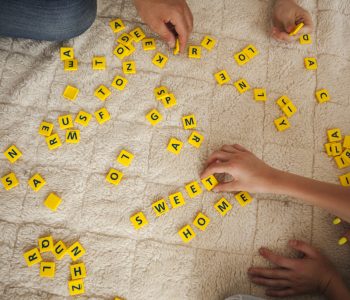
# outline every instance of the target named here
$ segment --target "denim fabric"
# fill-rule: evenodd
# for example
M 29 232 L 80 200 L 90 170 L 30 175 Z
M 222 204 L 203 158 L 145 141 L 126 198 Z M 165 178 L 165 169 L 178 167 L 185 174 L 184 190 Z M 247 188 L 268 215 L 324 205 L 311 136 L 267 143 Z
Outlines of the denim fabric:
M 60 41 L 72 38 L 81 34 L 89 28 L 95 20 L 97 7 L 97 0 L 0 0 L 0 36 L 4 36 L 18 38 L 26 38 L 39 40 Z

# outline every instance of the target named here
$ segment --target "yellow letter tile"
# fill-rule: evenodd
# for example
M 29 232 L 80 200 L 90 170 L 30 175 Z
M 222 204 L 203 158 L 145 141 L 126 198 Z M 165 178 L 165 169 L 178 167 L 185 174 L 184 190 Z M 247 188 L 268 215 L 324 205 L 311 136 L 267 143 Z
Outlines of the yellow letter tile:
M 240 80 L 234 83 L 234 85 L 239 92 L 241 94 L 242 94 L 250 89 L 250 87 L 246 80 L 242 79 L 240 79 Z
M 169 208 L 165 200 L 164 199 L 160 199 L 152 204 L 152 207 L 157 217 L 158 217 L 168 212 L 169 210 Z
M 76 99 L 79 92 L 79 89 L 75 87 L 68 85 L 65 89 L 63 93 L 63 97 L 69 100 L 74 101 Z
M 350 163 L 346 156 L 342 154 L 342 155 L 334 157 L 336 163 L 338 168 L 341 169 L 348 167 L 350 164 Z
M 305 23 L 300 22 L 302 23 L 300 23 L 297 25 L 296 26 L 289 34 L 290 36 L 294 36 L 295 35 L 303 28 L 304 24 Z
M 219 73 L 214 74 L 214 76 L 216 80 L 219 85 L 222 85 L 230 81 L 231 80 L 230 77 L 226 71 L 227 70 L 223 70 L 221 71 L 217 72 Z
M 40 267 L 40 277 L 44 277 L 53 278 L 55 275 L 55 262 L 41 262 Z
M 250 59 L 251 59 L 257 55 L 259 54 L 259 52 L 254 45 L 251 44 L 249 45 L 245 48 L 244 47 L 243 51 L 249 58 Z
M 316 70 L 317 68 L 317 62 L 316 58 L 308 57 L 304 59 L 306 69 L 311 70 Z
M 62 200 L 56 194 L 52 193 L 51 192 L 44 202 L 44 205 L 48 208 L 53 211 L 56 211 Z
M 94 96 L 95 96 L 102 101 L 105 101 L 111 94 L 111 92 L 106 86 L 102 85 L 98 87 L 94 92 Z
M 106 58 L 104 57 L 93 57 L 92 62 L 92 69 L 95 70 L 105 70 L 106 68 Z
M 62 61 L 67 60 L 73 59 L 74 57 L 74 49 L 70 47 L 61 47 L 60 50 L 60 57 Z
M 127 46 L 121 43 L 120 44 L 119 43 L 115 49 L 114 48 L 113 54 L 121 60 L 123 60 L 125 57 L 130 55 L 130 51 L 128 47 L 129 45 Z
M 304 34 L 300 36 L 299 40 L 300 44 L 312 44 L 312 39 L 310 34 Z
M 164 86 L 160 86 L 156 88 L 155 87 L 154 92 L 155 98 L 158 100 L 162 99 L 162 98 L 168 94 L 168 89 Z
M 194 114 L 190 115 L 182 117 L 182 120 L 184 129 L 195 129 L 197 125 L 195 116 L 193 115 Z
M 205 231 L 210 222 L 210 218 L 203 214 L 204 213 L 199 212 L 193 222 L 193 225 L 199 229 L 203 231 Z
M 194 58 L 198 59 L 201 58 L 201 47 L 199 46 L 189 46 L 189 50 L 188 55 L 189 58 Z
M 132 37 L 135 42 L 139 42 L 140 41 L 146 37 L 144 33 L 140 27 L 138 27 L 133 30 L 129 32 L 130 36 Z
M 79 112 L 76 117 L 75 119 L 75 123 L 79 124 L 83 126 L 88 126 L 89 123 L 92 117 L 92 115 L 84 111 L 79 111 Z
M 64 60 L 64 70 L 67 71 L 77 71 L 78 69 L 78 61 L 75 59 L 71 59 L 67 60 Z
M 200 147 L 204 139 L 204 136 L 199 133 L 195 131 L 193 131 L 189 137 L 188 141 L 189 143 L 190 144 L 195 147 L 198 148 Z
M 136 74 L 136 66 L 135 61 L 126 61 L 128 62 L 123 62 L 123 67 L 122 67 L 124 75 L 125 74 Z
M 274 123 L 278 131 L 283 131 L 289 128 L 290 126 L 290 124 L 288 120 L 285 116 L 283 116 L 279 118 L 274 120 Z
M 28 251 L 23 254 L 25 260 L 28 266 L 29 267 L 33 265 L 41 262 L 42 260 L 42 258 L 38 249 L 36 248 L 35 248 Z
M 201 44 L 201 46 L 210 51 L 215 47 L 217 41 L 212 37 L 208 36 L 205 36 L 202 41 Z
M 330 98 L 328 91 L 326 89 L 323 89 L 316 91 L 316 97 L 318 102 L 321 103 L 327 102 L 331 99 Z
M 81 244 L 80 245 L 79 241 L 78 241 L 73 244 L 67 249 L 67 254 L 68 252 L 70 256 L 73 261 L 75 261 L 77 260 L 84 255 L 86 251 L 85 250 Z
M 225 216 L 226 215 L 228 211 L 232 209 L 232 205 L 224 198 L 221 198 L 214 206 L 217 211 L 223 216 Z
M 257 101 L 265 101 L 267 100 L 266 89 L 263 89 L 258 88 L 254 89 L 254 99 Z
M 184 205 L 185 204 L 185 200 L 182 193 L 180 192 L 179 192 L 169 195 L 169 198 L 172 208 L 177 208 Z
M 40 238 L 39 237 L 38 242 L 40 253 L 48 252 L 52 252 L 53 250 L 54 245 L 53 238 L 52 236 L 48 236 L 46 237 Z
M 124 28 L 125 30 L 125 26 L 122 20 L 120 19 L 115 19 L 111 21 L 110 22 L 109 24 L 111 28 L 114 33 L 117 33 L 123 30 Z
M 202 191 L 198 183 L 199 182 L 194 181 L 186 185 L 185 188 L 190 198 L 193 198 L 201 194 L 202 192 Z
M 238 53 L 237 52 L 234 56 L 235 61 L 236 59 L 237 64 L 241 66 L 245 64 L 249 61 L 249 59 L 248 55 L 244 52 L 243 51 Z
M 9 190 L 15 187 L 19 184 L 18 180 L 13 172 L 10 173 L 2 177 L 1 180 L 3 185 L 6 190 Z
M 289 96 L 284 95 L 280 97 L 276 102 L 278 106 L 282 109 L 285 105 L 291 102 L 291 100 L 287 97 Z
M 66 130 L 66 143 L 76 144 L 79 143 L 80 139 L 80 130 L 75 130 L 70 129 Z
M 122 150 L 119 154 L 117 158 L 117 160 L 118 162 L 126 167 L 128 167 L 131 163 L 134 157 L 135 156 L 131 153 L 125 150 Z
M 282 110 L 284 113 L 288 118 L 292 116 L 297 112 L 297 108 L 295 106 L 292 102 L 289 102 L 289 103 L 285 105 L 282 109 Z
M 39 173 L 36 173 L 35 175 L 31 177 L 28 181 L 29 186 L 36 192 L 40 190 L 46 183 L 46 182 Z
M 155 109 L 151 110 L 146 116 L 146 119 L 154 126 L 162 120 L 162 115 Z
M 144 38 L 142 41 L 143 48 L 145 51 L 154 50 L 156 49 L 156 42 L 154 38 Z
M 52 131 L 54 127 L 55 126 L 51 123 L 50 123 L 43 121 L 40 125 L 39 130 L 39 134 L 46 137 L 51 135 Z
M 342 135 L 339 128 L 333 128 L 335 129 L 331 129 L 327 131 L 328 141 L 332 143 L 333 142 L 340 142 L 342 139 Z
M 84 284 L 83 279 L 76 279 L 78 280 L 74 280 L 68 281 L 69 292 L 71 296 L 82 294 L 84 294 Z
M 101 108 L 101 109 L 97 111 L 94 113 L 95 117 L 99 124 L 102 124 L 110 120 L 110 115 L 106 108 Z
M 349 173 L 339 176 L 339 178 L 341 185 L 346 187 L 350 186 L 350 173 Z
M 125 45 L 127 45 L 131 43 L 133 39 L 128 33 L 124 33 L 122 34 L 118 37 L 117 42 L 121 43 Z
M 162 69 L 163 68 L 164 68 L 167 62 L 168 58 L 167 56 L 159 52 L 154 56 L 154 57 L 152 61 L 153 64 L 158 67 Z
M 171 94 L 168 94 L 161 98 L 161 100 L 165 108 L 170 108 L 176 105 L 177 102 L 175 97 L 174 94 L 170 93 Z
M 194 231 L 193 230 L 190 225 L 186 225 L 178 231 L 178 233 L 185 244 L 191 241 L 196 235 Z
M 130 217 L 130 220 L 136 230 L 137 230 L 148 224 L 148 222 L 145 216 L 142 212 L 139 212 Z
M 171 138 L 168 144 L 167 149 L 170 152 L 177 155 L 179 154 L 182 148 L 183 144 L 183 142 L 175 138 Z
M 75 264 L 71 264 L 70 267 L 71 279 L 74 280 L 78 279 L 82 279 L 86 277 L 86 268 L 84 263 L 79 263 Z
M 52 135 L 46 138 L 46 141 L 49 149 L 52 150 L 53 150 L 62 146 L 61 140 L 60 139 L 58 135 L 59 134 L 52 134 Z
M 118 185 L 120 182 L 123 176 L 123 173 L 115 169 L 111 168 L 109 172 L 106 177 L 106 180 L 110 183 L 116 185 Z
M 65 116 L 60 116 L 58 117 L 58 121 L 60 128 L 61 129 L 63 130 L 68 129 L 73 127 L 73 120 L 71 115 L 63 115 Z
M 350 136 L 345 136 L 344 138 L 343 147 L 346 148 L 350 148 Z
M 250 203 L 253 199 L 248 192 L 240 192 L 236 194 L 235 197 L 239 204 L 243 207 Z
M 212 175 L 208 176 L 208 177 L 201 180 L 203 185 L 204 185 L 207 190 L 210 191 L 217 185 L 218 185 L 218 182 L 214 175 Z
M 67 248 L 63 241 L 58 241 L 54 246 L 53 251 L 54 257 L 55 255 L 56 260 L 60 260 L 64 257 L 67 252 Z
M 22 155 L 21 151 L 14 145 L 12 145 L 6 150 L 5 150 L 4 154 L 7 159 L 12 163 L 16 162 Z
M 122 77 L 118 75 L 114 78 L 114 79 L 111 85 L 115 88 L 121 91 L 125 88 L 128 82 L 128 80 L 127 79 Z

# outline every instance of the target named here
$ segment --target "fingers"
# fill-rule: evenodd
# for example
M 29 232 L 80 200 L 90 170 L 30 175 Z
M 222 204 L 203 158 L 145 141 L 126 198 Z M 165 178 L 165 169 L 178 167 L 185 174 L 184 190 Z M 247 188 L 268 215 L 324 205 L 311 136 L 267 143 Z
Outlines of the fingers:
M 177 32 L 180 45 L 180 52 L 183 53 L 185 49 L 189 36 L 190 32 L 190 28 L 186 21 L 185 16 L 178 13 L 169 21 L 175 26 L 176 33 Z
M 238 182 L 233 180 L 233 181 L 222 183 L 220 183 L 216 186 L 213 189 L 214 192 L 231 192 L 240 191 L 241 189 L 239 187 Z
M 229 168 L 229 164 L 225 162 L 226 163 L 217 162 L 219 163 L 213 163 L 207 167 L 201 175 L 201 179 L 205 178 L 211 175 L 217 173 L 215 174 L 224 173 L 228 173 Z
M 214 151 L 209 157 L 207 161 L 207 165 L 209 165 L 213 163 L 214 162 L 218 161 L 225 162 L 229 161 L 232 156 L 232 154 L 224 151 Z
M 190 34 L 192 32 L 193 28 L 193 16 L 191 11 L 187 3 L 185 3 L 186 7 L 185 8 L 185 19 L 186 19 Z
M 156 23 L 158 24 L 150 24 L 151 29 L 159 35 L 168 45 L 171 48 L 175 47 L 175 37 L 174 35 L 165 23 L 161 22 Z
M 296 250 L 301 252 L 312 258 L 317 257 L 319 253 L 317 250 L 308 244 L 302 241 L 296 240 L 290 240 L 289 242 L 289 246 Z
M 238 144 L 234 144 L 233 147 L 237 150 L 244 152 L 249 152 L 249 150 L 248 150 L 242 146 Z
M 283 256 L 273 253 L 273 252 L 266 248 L 260 248 L 259 252 L 264 258 L 278 266 L 286 268 L 291 269 L 293 268 L 295 264 L 293 259 L 287 258 Z
M 272 279 L 260 277 L 252 277 L 251 280 L 254 283 L 258 285 L 274 288 L 289 288 L 291 284 L 290 281 L 282 279 Z
M 288 288 L 286 289 L 279 290 L 273 289 L 268 289 L 266 290 L 266 294 L 267 296 L 276 297 L 284 297 L 296 295 L 297 293 L 294 289 L 290 288 Z
M 263 277 L 273 279 L 288 279 L 289 277 L 289 271 L 284 269 L 278 268 L 251 268 L 248 270 L 248 274 L 255 277 Z
M 291 36 L 286 32 L 282 31 L 278 28 L 273 26 L 271 34 L 273 38 L 280 41 L 291 42 L 294 40 L 295 40 L 295 36 Z

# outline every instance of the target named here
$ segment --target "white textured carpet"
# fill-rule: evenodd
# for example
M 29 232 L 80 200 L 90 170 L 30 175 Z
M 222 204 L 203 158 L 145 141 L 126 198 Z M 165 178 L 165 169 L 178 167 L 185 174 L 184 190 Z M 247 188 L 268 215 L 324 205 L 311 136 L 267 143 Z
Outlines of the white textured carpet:
M 116 295 L 128 299 L 220 299 L 238 292 L 263 296 L 263 289 L 249 283 L 245 272 L 250 265 L 266 265 L 257 254 L 259 246 L 267 246 L 282 253 L 290 253 L 285 244 L 291 237 L 311 242 L 327 253 L 344 274 L 349 273 L 349 246 L 337 247 L 337 241 L 345 228 L 331 226 L 332 215 L 284 196 L 255 195 L 255 201 L 242 209 L 230 194 L 224 195 L 234 206 L 227 216 L 221 217 L 212 206 L 221 195 L 206 192 L 192 201 L 187 197 L 187 205 L 156 219 L 151 209 L 151 203 L 176 191 L 184 191 L 183 185 L 196 179 L 209 153 L 225 143 L 241 143 L 275 167 L 329 182 L 338 182 L 337 175 L 342 174 L 323 151 L 327 128 L 340 127 L 343 133 L 350 134 L 350 5 L 349 1 L 319 0 L 300 1 L 310 11 L 315 21 L 314 43 L 310 46 L 287 45 L 271 40 L 268 35 L 271 1 L 233 1 L 191 0 L 190 5 L 194 14 L 195 26 L 190 43 L 198 45 L 204 35 L 209 34 L 218 38 L 218 46 L 199 61 L 169 54 L 169 62 L 163 71 L 151 64 L 154 52 L 144 52 L 139 44 L 132 58 L 136 61 L 138 73 L 129 77 L 129 84 L 123 92 L 113 90 L 113 96 L 104 104 L 111 114 L 111 120 L 100 127 L 94 119 L 87 128 L 81 128 L 81 142 L 77 145 L 66 144 L 52 153 L 48 150 L 44 139 L 36 133 L 41 120 L 55 122 L 55 131 L 64 139 L 64 132 L 58 128 L 57 116 L 70 113 L 74 116 L 81 109 L 92 113 L 104 105 L 92 95 L 94 90 L 100 83 L 109 86 L 115 74 L 122 74 L 120 61 L 112 55 L 115 38 L 108 25 L 110 19 L 121 16 L 130 31 L 140 22 L 130 0 L 99 1 L 98 17 L 91 29 L 79 37 L 64 44 L 73 46 L 79 63 L 78 72 L 66 73 L 59 58 L 59 44 L 0 38 L 0 152 L 15 143 L 24 156 L 12 166 L 3 155 L 0 159 L 1 176 L 14 170 L 21 184 L 10 191 L 0 190 L 0 291 L 2 299 L 61 299 L 68 296 L 69 258 L 59 261 L 55 280 L 40 279 L 37 266 L 27 268 L 21 253 L 35 246 L 38 238 L 48 234 L 69 244 L 79 239 L 88 253 L 81 259 L 86 263 L 88 275 L 85 281 L 86 297 L 93 299 L 112 299 Z M 198 119 L 198 130 L 205 135 L 205 142 L 198 151 L 186 142 L 180 155 L 175 157 L 165 150 L 168 139 L 174 136 L 185 141 L 190 133 L 182 129 L 180 117 L 193 112 Z M 231 84 L 219 88 L 212 75 L 224 67 L 234 80 L 244 77 L 252 87 L 266 87 L 268 95 L 267 104 L 254 102 L 251 90 L 240 96 Z M 176 231 L 192 221 L 198 211 L 202 211 L 213 219 L 206 232 L 200 234 L 189 244 L 184 247 Z M 274 100 L 286 93 L 300 110 L 291 120 L 292 128 L 282 133 L 276 131 L 272 120 L 282 115 Z M 178 99 L 178 105 L 166 111 L 153 97 L 153 88 L 161 84 L 168 86 Z M 260 51 L 260 55 L 243 67 L 238 67 L 232 55 L 252 42 Z M 146 212 L 150 224 L 138 232 L 132 228 L 128 217 L 139 210 Z M 118 187 L 105 183 L 105 175 L 111 166 L 123 170 L 126 177 Z M 121 168 L 114 159 L 123 147 L 135 153 L 135 159 L 130 168 Z M 64 199 L 57 212 L 53 213 L 43 206 L 43 200 L 52 190 Z M 41 173 L 48 183 L 40 192 L 34 193 L 25 182 L 36 172 Z M 155 128 L 145 121 L 145 114 L 156 106 L 166 117 Z M 68 83 L 81 89 L 77 100 L 72 103 L 62 98 L 61 93 Z M 91 71 L 91 60 L 94 55 L 107 56 L 108 71 Z M 328 88 L 333 101 L 322 105 L 317 104 L 313 94 L 318 88 Z M 304 56 L 317 56 L 319 67 L 317 71 L 304 70 L 303 61 Z M 159 41 L 156 48 L 166 54 L 167 48 Z M 140 25 L 151 36 L 146 26 Z

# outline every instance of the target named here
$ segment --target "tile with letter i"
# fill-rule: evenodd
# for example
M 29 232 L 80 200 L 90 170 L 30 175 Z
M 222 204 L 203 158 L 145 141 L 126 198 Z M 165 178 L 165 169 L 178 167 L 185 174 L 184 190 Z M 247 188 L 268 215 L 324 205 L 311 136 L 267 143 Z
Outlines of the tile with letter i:
M 186 225 L 178 231 L 178 233 L 180 236 L 183 242 L 186 243 L 190 242 L 196 235 L 194 231 L 193 230 L 190 225 Z
M 339 180 L 342 186 L 349 187 L 350 185 L 350 173 L 346 173 L 346 174 L 339 176 Z
M 137 230 L 147 225 L 148 223 L 146 217 L 143 212 L 138 212 L 130 217 L 130 220 L 135 229 Z
M 297 111 L 297 109 L 295 105 L 291 102 L 289 102 L 289 103 L 285 105 L 282 109 L 282 110 L 287 117 L 289 118 L 294 115 Z

